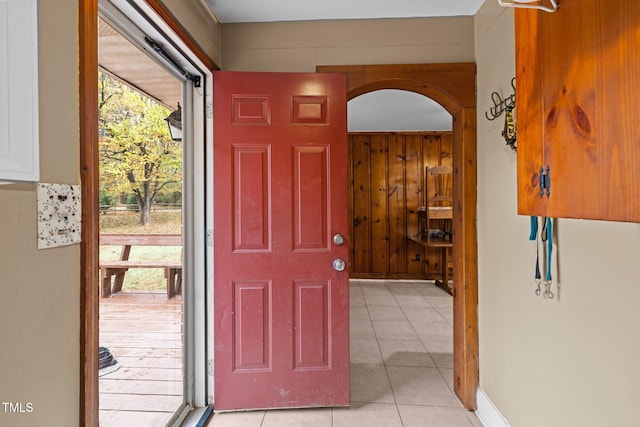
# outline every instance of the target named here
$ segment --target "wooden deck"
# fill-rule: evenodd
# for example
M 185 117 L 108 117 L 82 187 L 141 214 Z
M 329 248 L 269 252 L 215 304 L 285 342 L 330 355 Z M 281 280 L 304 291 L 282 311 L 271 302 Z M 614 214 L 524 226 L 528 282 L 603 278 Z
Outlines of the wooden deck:
M 153 293 L 135 293 L 122 292 L 100 300 L 100 345 L 110 349 L 120 364 L 120 369 L 100 378 L 100 427 L 141 426 L 164 426 L 182 402 L 182 299 L 180 295 L 168 300 L 165 292 Z

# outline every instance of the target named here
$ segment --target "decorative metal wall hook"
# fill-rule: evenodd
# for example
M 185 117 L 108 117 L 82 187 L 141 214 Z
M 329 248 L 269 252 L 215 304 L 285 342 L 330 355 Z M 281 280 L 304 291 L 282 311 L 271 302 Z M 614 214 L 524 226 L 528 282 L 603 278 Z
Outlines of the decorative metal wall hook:
M 507 107 L 505 115 L 505 122 L 503 130 L 502 135 L 505 140 L 506 144 L 511 148 L 513 152 L 517 152 L 516 139 L 516 129 L 514 116 L 513 112 L 513 108 Z
M 514 93 L 504 99 L 499 93 L 494 91 L 491 95 L 493 105 L 485 115 L 488 120 L 493 121 L 505 113 L 505 121 L 502 133 L 507 145 L 515 152 L 517 148 L 516 145 L 516 128 L 514 115 L 514 111 L 516 104 L 516 99 L 515 76 L 511 81 L 511 85 Z
M 492 108 L 490 106 L 489 112 L 485 112 L 485 115 L 488 120 L 492 121 L 500 117 L 503 113 L 509 109 L 511 110 L 515 109 L 516 101 L 515 76 L 511 81 L 511 85 L 513 89 L 513 94 L 503 99 L 501 95 L 497 92 L 492 92 L 491 97 L 493 104 Z

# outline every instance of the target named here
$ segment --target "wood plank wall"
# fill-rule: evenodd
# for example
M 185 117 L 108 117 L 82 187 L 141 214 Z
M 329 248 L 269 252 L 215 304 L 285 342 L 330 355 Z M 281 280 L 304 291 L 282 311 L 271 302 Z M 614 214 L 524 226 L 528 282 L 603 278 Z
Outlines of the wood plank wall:
M 452 165 L 452 132 L 393 133 L 350 133 L 348 140 L 349 148 L 350 276 L 356 278 L 377 278 L 436 279 L 440 270 L 441 250 L 436 248 L 426 248 L 408 240 L 406 236 L 418 234 L 417 207 L 424 205 L 424 166 Z

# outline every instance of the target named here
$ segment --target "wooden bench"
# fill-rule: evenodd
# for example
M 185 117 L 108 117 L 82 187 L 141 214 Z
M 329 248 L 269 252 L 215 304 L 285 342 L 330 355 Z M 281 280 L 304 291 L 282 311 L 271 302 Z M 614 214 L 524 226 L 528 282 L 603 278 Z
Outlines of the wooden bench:
M 182 246 L 182 236 L 178 234 L 100 234 L 100 245 L 115 245 L 122 246 L 119 260 L 100 260 L 101 282 L 101 297 L 108 297 L 113 293 L 121 291 L 126 272 L 131 268 L 162 268 L 167 282 L 167 298 L 171 298 L 175 295 L 181 293 L 182 283 L 182 260 L 175 261 L 165 260 L 146 260 L 136 261 L 128 260 L 132 246 Z M 112 286 L 111 280 L 114 275 L 115 279 Z

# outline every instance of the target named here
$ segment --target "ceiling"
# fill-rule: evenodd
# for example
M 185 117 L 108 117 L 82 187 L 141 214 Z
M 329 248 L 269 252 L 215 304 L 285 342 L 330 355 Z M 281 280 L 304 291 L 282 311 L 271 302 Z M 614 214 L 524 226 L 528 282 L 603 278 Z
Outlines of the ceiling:
M 295 1 L 289 0 L 206 0 L 222 23 L 262 22 L 315 20 L 352 19 L 371 19 L 423 17 L 464 16 L 474 16 L 485 0 L 345 0 L 327 0 L 317 1 L 299 0 Z
M 99 19 L 98 26 L 99 41 L 98 46 L 98 61 L 100 69 L 113 77 L 115 77 L 132 88 L 154 99 L 172 110 L 177 108 L 177 103 L 181 101 L 181 82 L 176 77 L 138 48 L 102 19 Z

